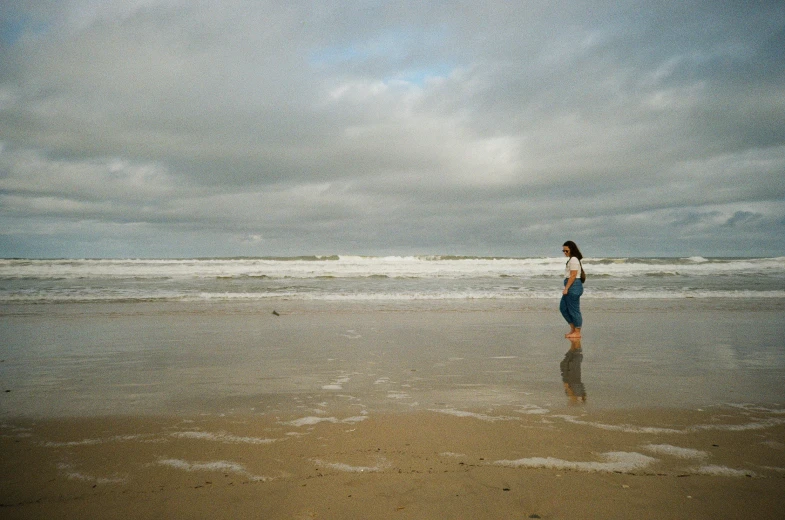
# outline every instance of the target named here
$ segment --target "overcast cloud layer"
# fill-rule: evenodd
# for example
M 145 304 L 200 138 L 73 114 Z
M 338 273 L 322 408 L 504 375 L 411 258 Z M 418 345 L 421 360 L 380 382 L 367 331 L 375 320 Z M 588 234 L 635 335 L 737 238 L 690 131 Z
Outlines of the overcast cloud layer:
M 700 255 L 709 256 L 785 255 L 785 4 L 781 1 L 585 2 L 495 1 L 374 1 L 16 0 L 0 4 L 0 257 L 163 257 L 320 254 L 442 254 L 558 256 L 563 240 L 574 239 L 588 256 Z

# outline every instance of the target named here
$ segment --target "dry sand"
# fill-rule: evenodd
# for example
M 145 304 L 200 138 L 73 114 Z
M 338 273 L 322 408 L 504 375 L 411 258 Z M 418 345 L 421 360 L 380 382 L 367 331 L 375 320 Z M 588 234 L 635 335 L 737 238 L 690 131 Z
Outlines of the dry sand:
M 781 519 L 785 517 L 785 416 L 780 411 L 741 407 L 686 411 L 667 410 L 605 411 L 578 406 L 556 412 L 527 414 L 511 409 L 490 413 L 448 410 L 353 416 L 302 415 L 278 416 L 117 417 L 6 421 L 1 429 L 0 514 L 4 518 L 143 519 L 426 518 L 621 518 L 734 518 Z

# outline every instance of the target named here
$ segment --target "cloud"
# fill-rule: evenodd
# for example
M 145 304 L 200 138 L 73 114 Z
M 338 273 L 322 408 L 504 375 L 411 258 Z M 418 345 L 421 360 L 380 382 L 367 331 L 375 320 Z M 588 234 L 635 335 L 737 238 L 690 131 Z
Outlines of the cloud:
M 785 9 L 777 1 L 709 9 L 699 1 L 660 7 L 627 2 L 590 6 L 575 2 L 470 3 L 404 2 L 188 2 L 176 0 L 102 1 L 3 3 L 0 17 L 0 213 L 0 255 L 89 256 L 156 256 L 336 253 L 549 254 L 568 234 L 596 255 L 675 254 L 784 254 L 785 74 L 780 50 L 785 39 Z
M 748 211 L 737 211 L 725 222 L 725 226 L 731 227 L 742 226 L 747 226 L 754 225 L 762 220 L 763 216 L 761 214 Z

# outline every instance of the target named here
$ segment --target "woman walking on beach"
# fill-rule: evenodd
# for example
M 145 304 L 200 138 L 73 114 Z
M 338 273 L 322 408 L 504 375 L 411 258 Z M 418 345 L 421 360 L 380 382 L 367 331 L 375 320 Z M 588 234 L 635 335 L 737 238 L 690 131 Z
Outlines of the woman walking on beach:
M 580 309 L 580 297 L 583 293 L 583 284 L 581 279 L 583 276 L 583 271 L 581 261 L 582 255 L 576 244 L 572 241 L 568 241 L 563 244 L 563 252 L 568 258 L 566 265 L 565 272 L 564 287 L 560 304 L 560 309 L 561 313 L 570 326 L 572 330 L 564 336 L 567 338 L 576 339 L 581 337 L 582 317 Z

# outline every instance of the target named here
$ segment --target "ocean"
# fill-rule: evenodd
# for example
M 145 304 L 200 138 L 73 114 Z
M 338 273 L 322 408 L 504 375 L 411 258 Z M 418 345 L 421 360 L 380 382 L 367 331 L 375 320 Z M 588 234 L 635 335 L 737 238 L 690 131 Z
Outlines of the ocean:
M 436 256 L 378 257 L 335 255 L 283 258 L 127 259 L 0 259 L 0 304 L 80 302 L 255 301 L 278 300 L 369 302 L 416 302 L 440 300 L 517 300 L 558 298 L 564 267 L 564 258 L 525 258 Z M 583 263 L 587 276 L 584 299 L 713 299 L 785 298 L 785 257 L 767 258 L 587 258 Z

